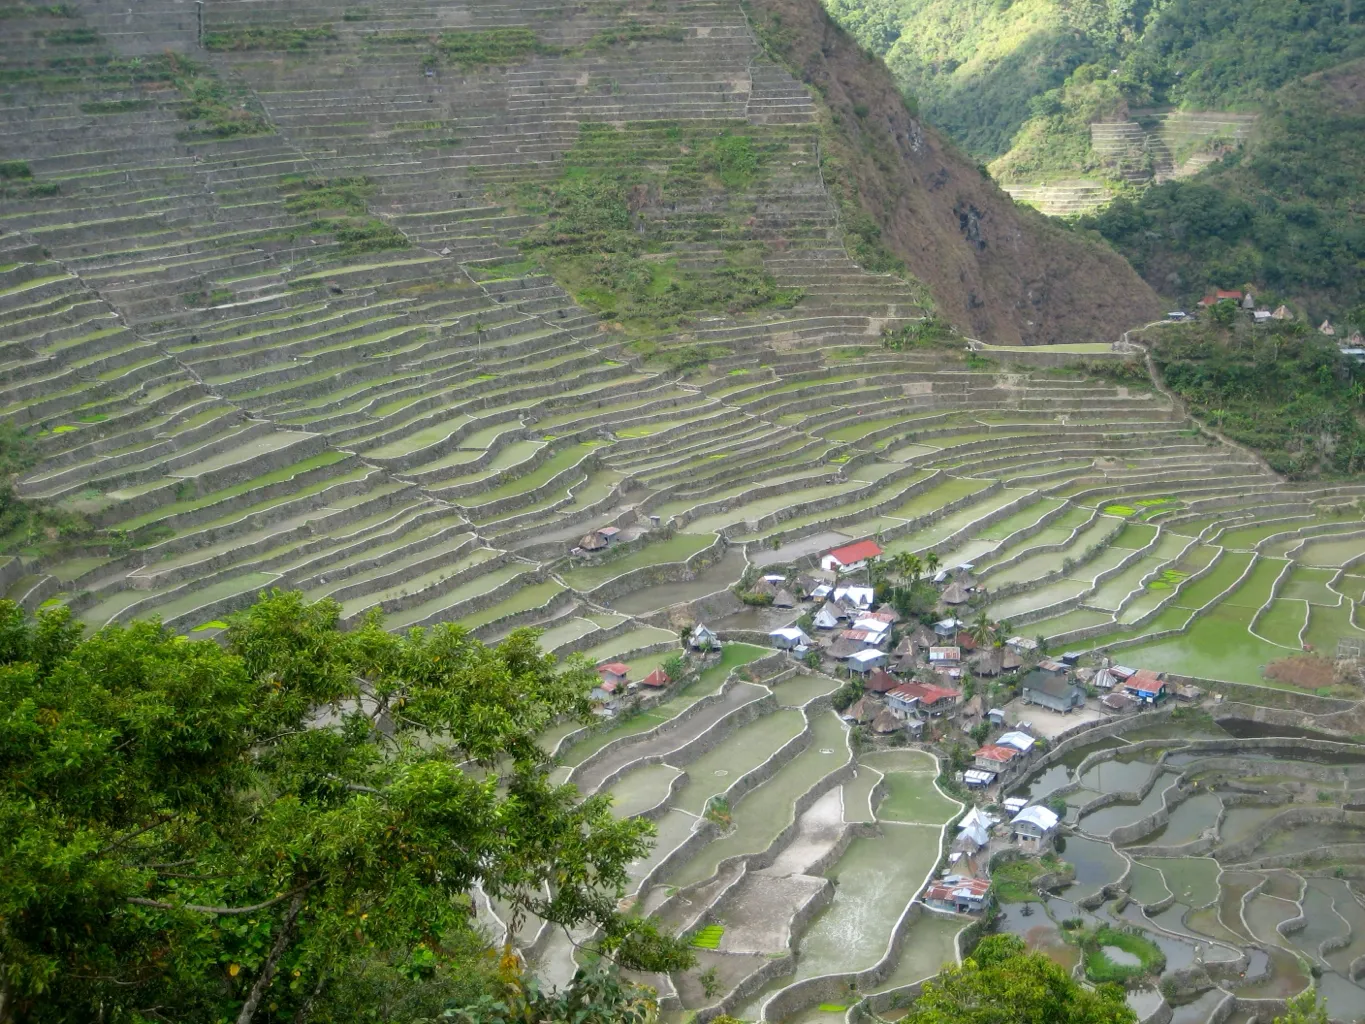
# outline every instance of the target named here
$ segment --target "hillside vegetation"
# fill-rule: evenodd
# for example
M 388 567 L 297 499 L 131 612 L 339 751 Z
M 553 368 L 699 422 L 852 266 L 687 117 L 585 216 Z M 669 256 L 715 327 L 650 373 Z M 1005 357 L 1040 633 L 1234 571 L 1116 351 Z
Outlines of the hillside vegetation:
M 1347 316 L 1365 323 L 1365 287 L 1358 269 L 1365 258 L 1365 229 L 1359 219 L 1365 196 L 1365 93 L 1365 61 L 1357 61 L 1289 85 L 1272 97 L 1250 142 L 1192 180 L 1167 182 L 1133 197 L 1119 197 L 1096 217 L 1087 220 L 1120 250 L 1149 283 L 1163 292 L 1187 301 L 1211 288 L 1252 284 L 1263 301 L 1284 297 L 1300 301 L 1314 318 Z
M 849 247 L 865 265 L 874 249 L 884 247 L 931 289 L 939 315 L 961 331 L 1008 344 L 1113 339 L 1116 327 L 1159 312 L 1157 297 L 1106 247 L 1058 230 L 1043 217 L 1018 206 L 907 102 L 889 70 L 821 11 L 818 0 L 748 0 L 751 21 L 769 52 L 818 94 L 824 180 L 839 199 L 845 230 L 855 236 Z
M 967 0 L 961 3 L 948 0 L 826 0 L 829 11 L 864 47 L 885 58 L 903 89 L 914 96 L 924 114 L 981 159 L 996 159 L 1020 144 L 1019 129 L 1038 119 L 1060 128 L 1054 118 L 1076 105 L 1098 74 L 1113 84 L 1098 104 L 1091 96 L 1091 114 L 1113 114 L 1163 104 L 1189 110 L 1253 109 L 1287 82 L 1365 53 L 1365 16 L 1333 0 L 1310 0 L 1289 4 L 1273 0 L 1085 0 L 1070 5 L 1052 0 Z
M 1299 322 L 1255 328 L 1241 318 L 1225 327 L 1212 321 L 1164 326 L 1148 333 L 1153 361 L 1168 386 L 1188 404 L 1191 411 L 1235 441 L 1258 450 L 1275 470 L 1296 479 L 1357 474 L 1365 469 L 1365 366 L 1342 357 L 1336 346 Z

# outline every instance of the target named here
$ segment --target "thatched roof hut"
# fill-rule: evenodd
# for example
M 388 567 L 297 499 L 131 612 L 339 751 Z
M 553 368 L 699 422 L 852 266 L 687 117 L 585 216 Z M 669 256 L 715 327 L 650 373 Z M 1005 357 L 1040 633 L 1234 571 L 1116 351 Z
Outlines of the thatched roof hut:
M 967 589 L 959 581 L 955 581 L 945 588 L 941 596 L 943 603 L 949 605 L 959 605 L 967 603 L 968 597 Z

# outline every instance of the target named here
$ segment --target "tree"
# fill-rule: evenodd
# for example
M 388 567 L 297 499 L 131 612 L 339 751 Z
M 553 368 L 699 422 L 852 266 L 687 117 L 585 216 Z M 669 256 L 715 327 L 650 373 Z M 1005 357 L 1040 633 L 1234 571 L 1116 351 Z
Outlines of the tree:
M 454 625 L 390 635 L 375 616 L 348 634 L 338 630 L 339 606 L 277 591 L 229 621 L 226 649 L 211 641 L 192 642 L 151 621 L 104 629 L 87 640 L 64 608 L 29 622 L 12 602 L 0 605 L 0 833 L 23 839 L 0 848 L 0 1021 L 201 1021 L 306 1020 L 366 964 L 382 959 L 417 979 L 438 973 L 470 945 L 473 889 L 478 886 L 520 916 L 598 929 L 601 950 L 623 964 L 668 969 L 692 962 L 686 949 L 616 911 L 629 864 L 648 851 L 651 825 L 615 819 L 604 796 L 580 801 L 573 786 L 554 786 L 536 736 L 558 716 L 587 717 L 594 672 L 581 658 L 562 665 L 538 650 L 535 632 L 518 629 L 496 648 L 485 647 Z
M 909 1024 L 1103 1024 L 1136 1024 L 1136 1014 L 1127 1004 L 1121 987 L 1111 984 L 1097 986 L 1093 991 L 1080 986 L 1066 971 L 1044 955 L 1027 952 L 1023 940 L 1013 934 L 988 935 L 960 965 L 949 965 L 924 985 L 922 993 L 904 1019 Z
M 1317 990 L 1311 987 L 1286 1000 L 1286 1014 L 1274 1018 L 1273 1024 L 1328 1024 L 1329 1018 L 1325 1001 L 1319 1000 Z
M 867 559 L 867 567 L 869 583 L 875 588 L 886 578 L 887 566 L 878 556 L 873 556 Z
M 940 565 L 940 559 L 937 553 L 930 551 L 925 558 L 924 561 L 928 574 L 932 576 L 936 574 Z
M 985 612 L 981 610 L 974 620 L 968 630 L 969 635 L 978 646 L 983 647 L 993 644 L 995 637 L 995 628 L 989 620 Z
M 918 582 L 923 570 L 922 560 L 917 555 L 907 552 L 900 552 L 892 557 L 892 566 L 899 577 L 903 580 L 908 580 L 911 584 Z

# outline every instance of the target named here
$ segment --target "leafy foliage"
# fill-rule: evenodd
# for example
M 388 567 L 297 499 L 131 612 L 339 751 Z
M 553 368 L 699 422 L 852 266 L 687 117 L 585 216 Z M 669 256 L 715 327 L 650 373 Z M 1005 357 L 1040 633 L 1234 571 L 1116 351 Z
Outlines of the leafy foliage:
M 6 967 L 2 992 L 24 1021 L 145 1020 L 143 1006 L 175 1021 L 345 1019 L 368 997 L 417 1012 L 423 991 L 441 999 L 426 1012 L 439 1013 L 450 997 L 537 1006 L 514 964 L 493 965 L 471 919 L 470 889 L 477 884 L 521 915 L 600 928 L 599 949 L 624 964 L 655 970 L 690 966 L 690 952 L 616 909 L 629 863 L 646 853 L 652 825 L 614 819 L 604 796 L 578 801 L 574 787 L 554 785 L 534 737 L 558 715 L 588 716 L 592 668 L 579 659 L 558 667 L 525 629 L 489 649 L 449 625 L 394 637 L 374 618 L 349 634 L 337 630 L 338 606 L 277 592 L 229 621 L 226 646 L 185 640 L 151 621 L 106 629 L 84 641 L 65 608 L 28 623 L 15 605 L 0 601 L 0 827 L 18 840 L 0 849 L 0 956 Z
M 281 190 L 285 195 L 285 207 L 294 215 L 311 217 L 309 229 L 320 234 L 331 234 L 338 242 L 343 255 L 352 256 L 367 252 L 407 248 L 410 242 L 401 231 L 384 221 L 368 216 L 368 201 L 377 189 L 373 180 L 364 176 L 328 178 L 288 175 L 281 180 Z
M 1271 100 L 1252 141 L 1197 178 L 1152 187 L 1136 199 L 1117 198 L 1102 214 L 1084 221 L 1107 237 L 1154 287 L 1187 301 L 1212 288 L 1252 284 L 1259 290 L 1298 298 L 1318 316 L 1339 316 L 1365 300 L 1365 284 L 1356 269 L 1365 257 L 1365 229 L 1358 214 L 1365 196 L 1365 111 L 1356 95 L 1365 74 L 1365 62 L 1356 62 L 1323 76 L 1290 85 Z
M 35 555 L 55 553 L 82 539 L 92 536 L 93 529 L 87 519 L 79 514 L 60 511 L 49 506 L 20 500 L 13 487 L 13 478 L 35 465 L 36 459 L 31 437 L 10 422 L 0 422 L 0 555 L 20 554 Z
M 1156 330 L 1151 355 L 1169 387 L 1189 404 L 1191 411 L 1233 439 L 1260 451 L 1274 469 L 1297 479 L 1358 473 L 1365 469 L 1365 430 L 1360 423 L 1365 406 L 1365 367 L 1341 356 L 1335 345 L 1298 322 L 1253 328 L 1243 321 L 1234 330 L 1202 323 L 1175 325 Z
M 255 110 L 244 89 L 230 87 L 200 66 L 181 56 L 168 51 L 163 57 L 156 59 L 164 62 L 168 79 L 181 94 L 184 102 L 180 115 L 191 123 L 183 134 L 188 137 L 235 137 L 273 133 L 273 128 L 263 114 Z
M 1310 986 L 1303 991 L 1287 1000 L 1285 1014 L 1274 1018 L 1273 1024 L 1326 1024 L 1329 1019 L 1325 1002 L 1319 999 L 1316 989 Z
M 903 351 L 918 348 L 931 348 L 946 345 L 960 344 L 961 339 L 949 323 L 931 314 L 919 320 L 914 321 L 902 327 L 884 329 L 882 337 L 883 347 L 893 351 Z
M 1041 953 L 1027 953 L 1023 940 L 1015 935 L 1001 934 L 986 936 L 960 965 L 946 966 L 937 977 L 926 982 L 922 993 L 903 1020 L 911 1024 L 998 1024 L 1021 1021 L 1046 1021 L 1052 1024 L 1135 1024 L 1136 1014 L 1127 1004 L 1121 987 L 1105 983 L 1092 990 L 1082 987 L 1062 968 Z
M 1110 982 L 1122 984 L 1133 978 L 1160 974 L 1166 966 L 1166 956 L 1153 941 L 1138 933 L 1104 925 L 1082 939 L 1086 975 L 1091 981 L 1099 983 Z M 1136 957 L 1140 963 L 1131 966 L 1117 963 L 1105 952 L 1105 947 L 1112 947 Z
M 1242 108 L 1259 103 L 1289 81 L 1365 54 L 1365 20 L 1335 0 L 1248 0 L 1081 0 L 1075 3 L 1044 0 L 824 0 L 832 16 L 871 52 L 884 57 L 905 91 L 914 95 L 926 116 L 979 156 L 992 159 L 1021 144 L 1038 154 L 1043 136 L 1065 134 L 1068 140 L 1054 139 L 1059 159 L 1068 150 L 1089 148 L 1085 122 L 1053 120 L 1063 107 L 1078 105 L 1077 88 L 1095 80 L 1095 67 L 1113 84 L 1125 107 L 1169 104 L 1192 110 Z M 1039 121 L 1017 137 L 1030 118 Z

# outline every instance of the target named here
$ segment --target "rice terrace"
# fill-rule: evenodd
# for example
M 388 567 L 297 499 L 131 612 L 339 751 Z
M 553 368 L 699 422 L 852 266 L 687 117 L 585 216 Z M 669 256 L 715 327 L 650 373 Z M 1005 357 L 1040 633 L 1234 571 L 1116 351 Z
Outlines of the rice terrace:
M 923 984 L 991 931 L 1015 934 L 1087 985 L 1116 981 L 1143 1024 L 1267 1024 L 1311 986 L 1337 1021 L 1365 1020 L 1365 483 L 1359 475 L 1291 473 L 1225 434 L 1149 371 L 1163 307 L 1136 275 L 1014 205 L 962 157 L 902 132 L 895 160 L 928 160 L 913 188 L 953 209 L 941 257 L 861 210 L 847 123 L 880 118 L 876 90 L 858 94 L 839 53 L 802 64 L 795 21 L 824 15 L 788 0 L 204 0 L 76 0 L 56 6 L 0 0 L 0 455 L 11 478 L 0 594 L 34 617 L 65 608 L 87 633 L 153 618 L 192 641 L 224 642 L 232 618 L 275 589 L 336 603 L 339 629 L 459 626 L 490 647 L 529 626 L 545 651 L 595 668 L 592 719 L 559 721 L 538 737 L 553 779 L 656 827 L 651 853 L 632 863 L 619 907 L 689 942 L 695 967 L 630 977 L 657 990 L 661 1021 L 850 1022 L 904 1017 Z M 492 944 L 506 944 L 546 988 L 569 985 L 596 936 L 525 915 L 478 890 L 473 911 Z M 1014 280 L 1005 232 L 1074 266 Z M 1090 261 L 1105 296 L 1039 299 Z

